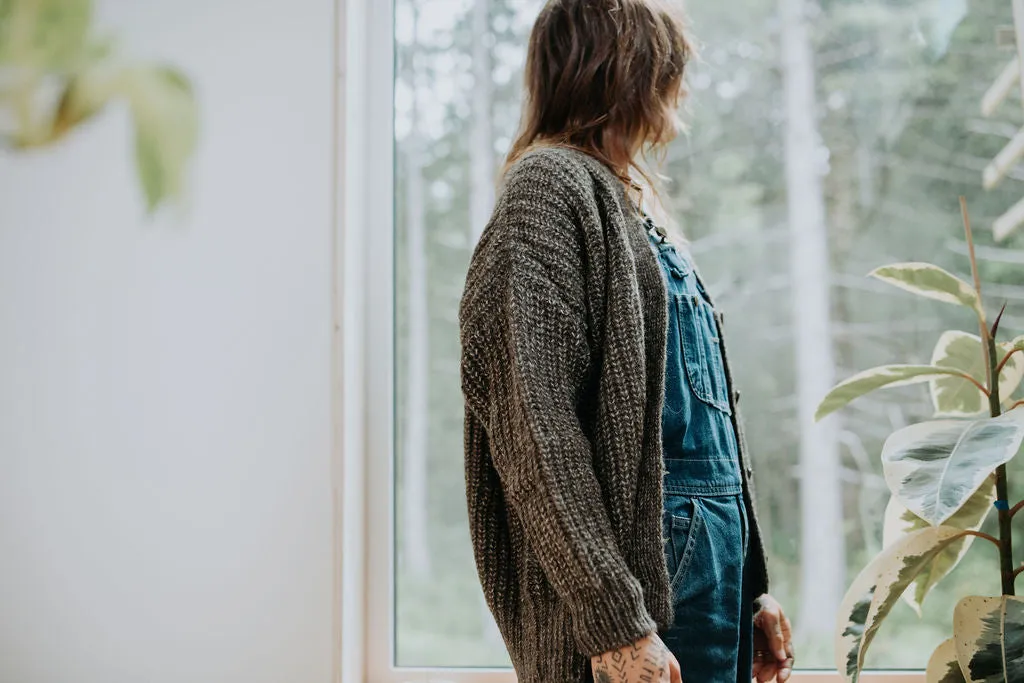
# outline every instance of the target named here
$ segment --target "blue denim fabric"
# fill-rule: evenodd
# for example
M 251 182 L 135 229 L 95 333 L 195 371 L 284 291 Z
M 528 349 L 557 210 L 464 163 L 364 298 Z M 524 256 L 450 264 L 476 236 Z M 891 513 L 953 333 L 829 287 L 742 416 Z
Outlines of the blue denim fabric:
M 668 323 L 663 434 L 665 466 L 664 491 L 664 528 L 666 558 L 671 579 L 675 618 L 673 625 L 659 634 L 680 662 L 683 680 L 692 683 L 749 683 L 752 663 L 752 596 L 746 586 L 748 523 L 742 492 L 742 478 L 716 319 L 709 299 L 689 257 L 659 235 L 648 218 L 651 245 L 663 270 L 668 296 Z

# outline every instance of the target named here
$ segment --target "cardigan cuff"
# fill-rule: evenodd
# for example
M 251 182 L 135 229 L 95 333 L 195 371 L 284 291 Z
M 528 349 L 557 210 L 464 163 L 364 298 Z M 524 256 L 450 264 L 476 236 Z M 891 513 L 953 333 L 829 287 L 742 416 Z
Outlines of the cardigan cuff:
M 658 627 L 644 606 L 643 593 L 637 581 L 632 579 L 580 602 L 572 607 L 574 635 L 580 650 L 589 657 L 620 649 L 656 632 Z

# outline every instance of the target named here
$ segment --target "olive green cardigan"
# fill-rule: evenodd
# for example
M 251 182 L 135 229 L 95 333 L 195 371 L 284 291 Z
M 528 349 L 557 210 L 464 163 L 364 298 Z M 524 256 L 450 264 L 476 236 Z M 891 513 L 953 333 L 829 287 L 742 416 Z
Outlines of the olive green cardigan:
M 671 622 L 672 609 L 662 534 L 662 414 L 667 308 L 664 284 L 644 228 L 621 182 L 603 163 L 577 150 L 547 146 L 527 153 L 508 170 L 492 217 L 473 255 L 460 308 L 462 389 L 465 397 L 465 470 L 470 528 L 479 577 L 521 683 L 563 683 L 585 680 L 590 656 L 629 644 Z M 751 473 L 735 403 L 738 394 L 731 392 L 744 469 L 744 492 L 752 521 L 752 547 L 756 595 L 768 590 L 764 551 L 756 521 Z

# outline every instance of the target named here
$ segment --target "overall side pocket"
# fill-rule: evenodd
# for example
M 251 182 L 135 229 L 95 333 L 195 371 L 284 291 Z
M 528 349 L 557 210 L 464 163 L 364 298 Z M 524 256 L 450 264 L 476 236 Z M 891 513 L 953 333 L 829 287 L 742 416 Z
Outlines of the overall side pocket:
M 671 558 L 669 568 L 672 595 L 677 595 L 685 579 L 693 559 L 697 540 L 702 532 L 704 524 L 703 513 L 698 499 L 686 497 L 683 505 L 674 505 L 669 518 L 669 542 Z

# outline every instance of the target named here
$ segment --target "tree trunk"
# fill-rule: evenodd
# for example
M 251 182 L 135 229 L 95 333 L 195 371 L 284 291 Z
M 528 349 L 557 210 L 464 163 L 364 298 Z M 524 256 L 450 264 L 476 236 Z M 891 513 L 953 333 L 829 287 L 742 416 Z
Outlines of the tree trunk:
M 797 376 L 798 412 L 800 430 L 801 594 L 799 615 L 795 625 L 805 636 L 831 638 L 835 615 L 845 587 L 845 556 L 836 418 L 814 423 L 816 405 L 835 382 L 830 313 L 830 274 L 824 199 L 820 167 L 821 152 L 811 44 L 805 19 L 806 0 L 779 0 L 786 118 L 786 174 L 788 210 L 791 235 L 791 283 Z
M 423 162 L 423 143 L 417 126 L 418 110 L 416 100 L 419 84 L 416 69 L 412 66 L 413 101 L 410 132 L 405 144 L 406 184 L 405 213 L 406 217 L 407 292 L 406 297 L 408 328 L 406 346 L 407 356 L 405 380 L 405 417 L 402 462 L 401 498 L 403 515 L 401 532 L 403 565 L 413 576 L 424 577 L 430 574 L 430 554 L 428 529 L 428 409 L 429 333 L 425 207 L 422 172 Z M 414 37 L 417 20 L 414 16 Z M 416 54 L 411 57 L 415 64 Z

